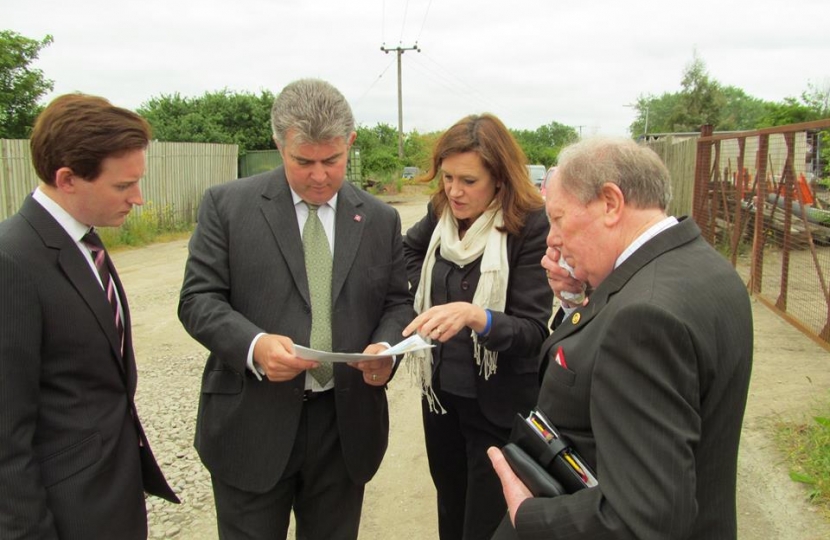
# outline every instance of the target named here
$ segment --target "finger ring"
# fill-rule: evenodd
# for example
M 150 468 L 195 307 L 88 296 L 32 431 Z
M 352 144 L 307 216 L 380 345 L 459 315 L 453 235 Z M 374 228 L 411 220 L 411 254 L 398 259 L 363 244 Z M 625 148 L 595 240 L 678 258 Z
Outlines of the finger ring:
M 436 330 L 439 336 L 440 335 L 443 333 L 443 329 L 439 327 L 437 327 Z
M 378 375 L 373 373 L 371 377 L 372 381 L 377 381 L 378 379 Z

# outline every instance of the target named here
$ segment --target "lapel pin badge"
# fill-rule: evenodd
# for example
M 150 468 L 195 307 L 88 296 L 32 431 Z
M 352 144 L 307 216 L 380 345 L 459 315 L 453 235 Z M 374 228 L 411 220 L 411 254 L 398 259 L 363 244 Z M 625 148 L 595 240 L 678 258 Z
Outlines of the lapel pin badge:
M 581 318 L 580 312 L 579 314 L 578 312 L 573 314 L 571 321 L 573 325 L 577 325 L 579 322 Z
M 359 223 L 360 222 L 362 221 L 362 216 L 358 215 L 355 215 L 353 219 L 354 219 L 354 221 Z

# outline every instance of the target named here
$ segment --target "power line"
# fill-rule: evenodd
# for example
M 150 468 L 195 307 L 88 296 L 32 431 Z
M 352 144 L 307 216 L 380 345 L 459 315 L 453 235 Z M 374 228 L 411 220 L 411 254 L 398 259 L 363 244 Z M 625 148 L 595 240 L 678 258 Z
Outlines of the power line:
M 403 39 L 404 28 L 405 28 L 407 16 L 408 12 L 409 0 L 407 0 L 405 4 L 403 20 L 402 20 L 400 37 L 399 38 L 399 44 L 402 43 Z
M 423 76 L 446 90 L 451 94 L 462 100 L 466 104 L 474 103 L 483 110 L 493 110 L 493 104 L 488 102 L 479 95 L 459 88 L 457 84 L 438 71 L 430 68 L 429 66 L 413 58 L 412 67 Z
M 498 104 L 487 96 L 480 92 L 476 87 L 469 84 L 457 76 L 455 71 L 451 70 L 445 68 L 433 58 L 424 52 L 424 58 L 425 58 L 437 66 L 442 72 L 446 73 L 446 76 L 454 80 L 456 84 L 464 88 L 466 93 L 464 97 L 469 98 L 471 94 L 478 99 L 489 108 L 499 108 Z M 453 90 L 460 93 L 458 90 Z
M 422 24 L 420 29 L 416 37 L 415 43 L 417 44 L 423 31 L 429 11 L 431 6 L 432 0 L 430 0 L 426 10 Z
M 385 0 L 383 0 L 382 3 L 381 27 L 381 40 L 383 44 L 385 41 L 385 8 L 386 4 Z
M 355 106 L 361 102 L 377 83 L 385 74 L 388 70 L 390 66 L 394 63 L 394 59 L 390 61 L 382 71 L 375 79 L 363 94 L 355 101 Z

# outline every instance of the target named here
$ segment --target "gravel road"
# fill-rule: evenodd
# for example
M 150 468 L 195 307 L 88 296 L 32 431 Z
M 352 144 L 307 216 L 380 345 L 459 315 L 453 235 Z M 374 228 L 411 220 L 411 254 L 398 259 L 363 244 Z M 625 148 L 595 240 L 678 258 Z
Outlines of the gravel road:
M 155 498 L 147 499 L 151 539 L 217 540 L 210 479 L 192 446 L 201 374 L 207 353 L 183 331 L 175 315 L 187 248 L 186 239 L 112 254 L 130 299 L 139 371 L 138 408 L 155 453 L 171 483 L 183 502 L 177 506 Z M 830 538 L 830 524 L 806 503 L 806 490 L 789 480 L 787 470 L 769 437 L 777 420 L 809 418 L 818 400 L 826 400 L 830 386 L 827 352 L 754 300 L 756 355 L 740 455 L 738 485 L 739 539 L 816 540 Z M 428 471 L 424 449 L 417 390 L 402 371 L 388 390 L 391 420 L 390 445 L 381 468 L 367 488 L 360 534 L 361 540 L 428 540 L 437 538 L 434 493 Z M 401 213 L 404 230 L 425 212 L 425 198 L 390 201 Z

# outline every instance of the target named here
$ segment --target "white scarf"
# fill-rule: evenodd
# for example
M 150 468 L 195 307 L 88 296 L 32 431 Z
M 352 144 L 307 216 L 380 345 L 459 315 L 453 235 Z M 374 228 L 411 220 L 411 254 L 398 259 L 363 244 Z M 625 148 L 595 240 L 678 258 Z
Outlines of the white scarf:
M 492 311 L 503 312 L 505 308 L 509 271 L 507 252 L 507 233 L 498 230 L 503 224 L 503 212 L 494 201 L 493 205 L 478 218 L 466 232 L 463 239 L 459 238 L 459 225 L 449 208 L 445 209 L 431 236 L 422 267 L 419 285 L 415 295 L 414 308 L 419 315 L 431 307 L 432 274 L 439 245 L 443 258 L 459 266 L 466 265 L 481 257 L 479 281 L 472 300 L 473 304 Z M 431 411 L 445 413 L 432 388 L 432 353 L 430 348 L 406 354 L 406 358 L 410 371 L 414 370 L 422 388 L 422 394 L 427 398 Z M 486 380 L 496 372 L 498 353 L 487 349 L 479 343 L 477 333 L 471 330 L 475 360 Z

